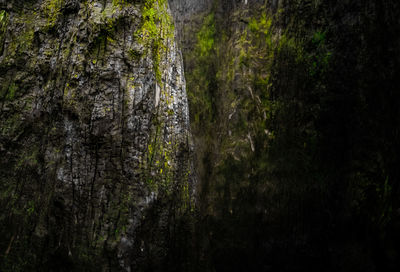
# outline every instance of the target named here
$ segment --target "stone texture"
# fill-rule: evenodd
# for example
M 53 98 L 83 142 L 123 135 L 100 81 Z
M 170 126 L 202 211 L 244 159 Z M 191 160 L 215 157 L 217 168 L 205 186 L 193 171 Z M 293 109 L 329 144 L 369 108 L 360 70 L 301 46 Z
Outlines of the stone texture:
M 144 21 L 141 15 L 144 4 L 136 1 L 108 1 L 46 0 L 42 1 L 0 1 L 0 6 L 6 16 L 1 20 L 5 27 L 0 40 L 4 46 L 0 59 L 0 119 L 0 177 L 2 194 L 0 201 L 4 214 L 1 219 L 9 229 L 2 228 L 1 252 L 11 245 L 8 254 L 12 259 L 27 254 L 35 255 L 36 262 L 30 264 L 39 267 L 45 262 L 64 262 L 96 264 L 103 269 L 120 267 L 127 271 L 143 266 L 150 259 L 155 267 L 164 261 L 169 248 L 166 238 L 175 235 L 169 226 L 175 217 L 191 207 L 191 150 L 187 102 L 181 54 L 172 37 L 159 37 L 166 49 L 159 52 L 161 80 L 156 79 L 155 54 L 150 41 L 139 41 L 137 33 Z M 19 244 L 28 243 L 27 249 L 19 249 Z M 30 224 L 32 228 L 16 227 L 21 224 Z M 52 251 L 61 252 L 51 256 Z M 163 3 L 158 6 L 167 9 Z

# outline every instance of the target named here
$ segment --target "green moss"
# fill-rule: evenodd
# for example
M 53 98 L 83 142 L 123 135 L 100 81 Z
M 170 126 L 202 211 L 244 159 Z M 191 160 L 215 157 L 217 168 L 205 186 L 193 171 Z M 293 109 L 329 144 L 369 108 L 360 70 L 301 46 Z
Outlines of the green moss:
M 149 191 L 165 194 L 171 196 L 174 191 L 181 193 L 181 187 L 183 183 L 187 182 L 187 179 L 176 179 L 175 174 L 178 169 L 176 169 L 175 160 L 175 155 L 178 149 L 178 143 L 173 140 L 166 142 L 162 133 L 164 129 L 161 121 L 156 118 L 153 122 L 153 127 L 154 127 L 152 139 L 148 145 L 146 154 L 145 163 L 142 167 L 144 170 L 143 180 L 145 181 Z
M 32 29 L 30 29 L 24 33 L 23 34 L 20 39 L 21 44 L 20 45 L 21 51 L 25 51 L 29 49 L 31 47 L 34 37 L 34 30 Z
M 311 64 L 309 68 L 309 73 L 311 76 L 315 76 L 319 74 L 325 74 L 328 68 L 329 68 L 329 64 L 331 59 L 332 53 L 330 52 L 326 52 L 324 53 L 318 54 L 314 56 L 311 56 L 312 62 L 311 60 Z
M 220 38 L 216 41 L 217 31 L 217 25 L 215 21 L 215 17 L 214 12 L 212 12 L 204 18 L 201 26 L 196 34 L 196 43 L 194 49 L 190 55 L 185 56 L 189 63 L 192 62 L 191 66 L 194 67 L 191 71 L 187 71 L 186 75 L 186 79 L 188 83 L 188 93 L 191 112 L 191 120 L 194 129 L 198 128 L 202 130 L 210 128 L 215 120 L 216 114 L 216 99 L 215 94 L 218 83 L 226 75 L 225 70 L 229 65 L 224 66 L 221 70 L 217 64 L 221 59 L 225 62 L 225 57 L 220 59 L 220 55 L 224 55 L 228 51 L 222 45 L 226 40 L 226 34 L 218 35 Z
M 260 33 L 268 34 L 270 31 L 272 23 L 272 19 L 271 17 L 267 17 L 267 13 L 263 13 L 260 19 L 252 18 L 249 23 L 249 30 L 255 33 L 262 32 Z
M 168 12 L 167 5 L 168 5 L 166 0 L 146 0 L 143 6 L 142 13 L 142 25 L 135 33 L 136 38 L 137 36 L 139 42 L 146 46 L 152 55 L 153 61 L 153 68 L 156 74 L 157 81 L 161 84 L 161 73 L 160 64 L 161 56 L 167 52 L 166 40 L 174 38 L 174 27 L 172 19 Z
M 215 41 L 215 35 L 216 31 L 215 28 L 214 13 L 211 13 L 205 18 L 202 26 L 200 30 L 197 35 L 197 50 L 199 50 L 200 56 L 203 57 L 208 56 L 213 49 L 214 49 Z
M 57 21 L 60 14 L 61 14 L 61 10 L 64 4 L 64 0 L 47 0 L 42 3 L 42 8 L 43 12 L 46 17 L 47 21 L 45 27 L 45 28 L 50 29 L 54 27 Z
M 1 55 L 4 49 L 4 42 L 6 34 L 8 22 L 9 17 L 7 12 L 3 10 L 1 11 L 0 12 L 0 53 Z
M 13 100 L 15 96 L 16 91 L 18 90 L 18 86 L 14 83 L 11 83 L 8 89 L 8 92 L 6 98 L 9 100 Z
M 3 11 L 0 11 L 0 23 L 4 23 L 3 22 L 7 17 L 8 14 L 7 13 L 5 10 L 1 10 Z
M 26 53 L 31 49 L 34 37 L 35 15 L 31 13 L 22 13 L 19 17 L 12 21 L 14 28 L 15 24 L 22 25 L 20 31 L 14 33 L 10 33 L 8 37 L 8 44 L 6 50 L 7 50 L 6 59 L 10 60 L 16 56 L 20 56 L 24 53 Z
M 112 0 L 112 3 L 114 7 L 122 8 L 126 5 L 126 1 L 124 0 Z
M 139 51 L 133 49 L 129 49 L 128 52 L 128 53 L 131 58 L 131 59 L 136 60 L 140 59 L 142 55 Z
M 318 31 L 316 33 L 315 31 L 312 41 L 313 43 L 319 45 L 324 43 L 326 38 L 326 32 L 322 32 Z

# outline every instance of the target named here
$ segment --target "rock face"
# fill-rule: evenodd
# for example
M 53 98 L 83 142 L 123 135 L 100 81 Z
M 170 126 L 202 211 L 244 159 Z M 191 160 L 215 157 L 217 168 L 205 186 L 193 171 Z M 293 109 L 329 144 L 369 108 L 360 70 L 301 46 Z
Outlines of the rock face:
M 166 0 L 0 0 L 0 271 L 280 271 L 400 271 L 400 172 L 398 168 L 400 144 L 400 74 L 400 2 L 396 0 L 364 0 L 342 1 L 318 0 L 169 0 L 173 20 Z M 192 142 L 189 130 L 189 118 L 195 149 L 195 168 L 191 166 Z M 196 194 L 196 208 L 192 202 L 193 190 Z M 176 47 L 175 36 L 183 54 Z
M 178 218 L 191 210 L 191 185 L 190 139 L 187 101 L 181 55 L 176 46 L 167 2 L 163 0 L 134 1 L 120 0 L 94 1 L 63 0 L 23 1 L 2 1 L 0 3 L 0 117 L 0 206 L 2 210 L 0 247 L 5 271 L 30 270 L 50 271 L 93 270 L 112 271 L 146 269 L 156 270 L 165 263 L 172 249 L 171 243 L 179 231 Z
M 201 271 L 395 271 L 400 267 L 399 213 L 392 212 L 398 210 L 400 189 L 398 161 L 400 116 L 398 102 L 400 59 L 399 22 L 400 2 L 392 0 L 361 0 L 345 1 L 311 0 L 282 1 L 276 0 L 225 0 L 203 1 L 174 0 L 172 6 L 183 52 L 191 118 L 191 130 L 194 136 L 198 182 L 197 196 L 199 200 L 198 241 L 198 253 Z

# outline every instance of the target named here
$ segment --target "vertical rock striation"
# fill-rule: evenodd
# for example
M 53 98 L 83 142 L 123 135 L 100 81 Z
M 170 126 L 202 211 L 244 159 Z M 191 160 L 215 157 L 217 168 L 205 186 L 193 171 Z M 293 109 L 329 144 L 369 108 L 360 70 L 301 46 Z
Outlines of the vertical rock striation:
M 101 267 L 102 271 L 146 269 L 156 270 L 166 261 L 179 228 L 176 223 L 182 214 L 191 212 L 191 187 L 190 138 L 187 100 L 181 55 L 176 45 L 167 2 L 163 0 L 131 1 L 124 0 L 88 1 L 69 0 L 19 1 L 1 1 L 0 3 L 0 179 L 1 234 L 0 245 L 4 271 L 31 270 L 49 271 L 92 270 Z

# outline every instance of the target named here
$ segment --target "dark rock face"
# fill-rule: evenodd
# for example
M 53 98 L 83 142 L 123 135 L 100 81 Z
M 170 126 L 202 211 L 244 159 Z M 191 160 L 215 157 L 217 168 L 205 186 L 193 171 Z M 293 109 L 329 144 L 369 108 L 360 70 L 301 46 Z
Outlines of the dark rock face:
M 148 1 L 142 2 L 118 0 L 106 1 L 46 0 L 42 1 L 1 1 L 0 26 L 0 100 L 0 186 L 1 228 L 0 251 L 4 256 L 3 264 L 5 271 L 30 270 L 50 271 L 91 270 L 95 268 L 102 271 L 148 269 L 157 270 L 165 261 L 171 249 L 171 243 L 179 229 L 176 225 L 180 215 L 190 212 L 192 192 L 190 156 L 191 152 L 187 100 L 181 55 L 175 44 L 168 22 L 170 14 L 166 1 Z M 156 10 L 164 16 L 157 21 L 158 26 L 145 24 L 149 18 L 143 16 L 145 8 Z M 152 27 L 164 30 L 152 34 Z
M 193 0 L 169 0 L 169 4 L 171 9 L 176 15 L 175 17 L 178 19 L 182 18 L 180 17 L 190 16 L 199 12 L 201 12 L 206 10 L 211 6 L 214 1 L 212 0 L 197 0 L 199 1 Z
M 192 8 L 192 1 L 179 1 L 188 5 L 186 9 L 179 6 L 175 9 L 184 59 L 192 129 L 196 153 L 196 169 L 199 179 L 198 198 L 200 218 L 198 222 L 198 254 L 203 271 L 398 271 L 400 266 L 399 211 L 399 139 L 400 116 L 399 112 L 400 32 L 400 2 L 393 0 L 365 0 L 343 1 L 316 0 L 278 1 L 273 0 L 255 1 L 215 0 L 198 9 Z

